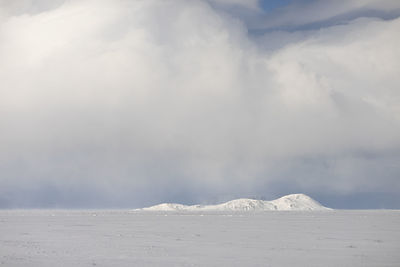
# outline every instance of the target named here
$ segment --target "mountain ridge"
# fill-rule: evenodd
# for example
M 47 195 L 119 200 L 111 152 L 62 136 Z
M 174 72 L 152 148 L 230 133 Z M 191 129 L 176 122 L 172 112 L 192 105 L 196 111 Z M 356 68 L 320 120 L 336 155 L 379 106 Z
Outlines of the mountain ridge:
M 268 201 L 245 198 L 236 199 L 219 204 L 211 205 L 186 205 L 175 203 L 163 203 L 153 206 L 139 209 L 135 209 L 135 211 L 205 211 L 316 211 L 331 210 L 331 209 L 321 205 L 321 204 L 305 194 L 290 194 L 274 200 Z

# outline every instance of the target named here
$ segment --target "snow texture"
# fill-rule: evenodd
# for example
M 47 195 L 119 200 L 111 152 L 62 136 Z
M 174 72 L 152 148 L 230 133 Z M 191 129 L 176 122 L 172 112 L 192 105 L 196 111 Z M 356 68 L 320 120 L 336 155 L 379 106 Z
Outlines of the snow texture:
M 303 194 L 291 194 L 272 201 L 267 201 L 243 198 L 229 201 L 228 202 L 216 205 L 193 205 L 189 206 L 175 203 L 165 203 L 142 209 L 137 209 L 137 211 L 192 211 L 190 212 L 197 211 L 269 211 L 273 210 L 278 211 L 303 211 L 326 210 L 330 210 L 308 196 Z
M 0 266 L 14 267 L 25 266 L 57 267 L 70 266 L 138 266 L 142 267 L 153 266 L 230 266 L 244 266 L 311 267 L 315 266 L 334 267 L 342 266 L 361 267 L 398 267 L 400 262 L 400 211 L 350 211 L 334 210 L 330 212 L 274 211 L 257 213 L 224 211 L 214 212 L 175 213 L 155 212 L 135 212 L 124 210 L 0 210 Z

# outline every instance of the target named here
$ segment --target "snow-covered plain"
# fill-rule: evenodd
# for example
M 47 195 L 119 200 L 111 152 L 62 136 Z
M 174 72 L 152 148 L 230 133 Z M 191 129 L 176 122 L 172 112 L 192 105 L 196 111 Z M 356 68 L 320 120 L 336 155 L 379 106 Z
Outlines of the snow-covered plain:
M 400 211 L 313 211 L 309 212 L 299 211 L 235 212 L 224 211 L 212 212 L 135 212 L 123 210 L 3 210 L 0 213 L 0 266 L 239 266 L 400 266 Z

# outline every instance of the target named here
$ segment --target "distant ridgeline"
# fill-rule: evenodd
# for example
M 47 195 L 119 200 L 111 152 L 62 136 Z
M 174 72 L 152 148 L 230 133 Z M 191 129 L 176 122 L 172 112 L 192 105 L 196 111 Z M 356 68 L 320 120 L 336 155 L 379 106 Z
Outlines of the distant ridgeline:
M 293 194 L 284 196 L 275 200 L 269 201 L 250 199 L 243 198 L 229 201 L 225 203 L 214 205 L 185 205 L 173 203 L 165 203 L 145 208 L 134 210 L 137 211 L 316 211 L 331 210 L 331 209 L 323 206 L 319 203 L 308 196 L 303 194 Z

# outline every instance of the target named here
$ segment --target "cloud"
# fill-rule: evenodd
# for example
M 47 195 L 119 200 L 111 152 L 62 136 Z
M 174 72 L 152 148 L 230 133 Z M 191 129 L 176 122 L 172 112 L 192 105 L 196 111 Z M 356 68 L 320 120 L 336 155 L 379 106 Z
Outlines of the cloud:
M 382 0 L 384 1 L 372 0 L 363 1 L 357 0 L 344 1 L 324 0 L 303 0 L 299 1 L 294 1 L 281 7 L 274 12 L 248 21 L 250 29 L 261 31 L 268 31 L 280 29 L 292 31 L 310 29 L 317 29 L 329 26 L 341 24 L 345 24 L 355 19 L 363 17 L 374 17 L 384 19 L 392 19 L 400 16 L 400 5 L 398 1 L 394 0 Z
M 210 3 L 219 5 L 224 6 L 238 6 L 250 9 L 259 9 L 259 1 L 257 0 L 249 0 L 251 1 L 243 0 L 209 0 Z
M 396 192 L 400 189 L 398 160 L 400 144 L 400 97 L 397 86 L 399 82 L 399 19 L 359 18 L 344 24 L 313 30 L 291 32 L 273 31 L 256 37 L 250 34 L 246 19 L 227 10 L 225 0 L 217 4 L 206 1 L 98 1 L 62 1 L 54 6 L 44 2 L 30 2 L 17 10 L 2 3 L 0 31 L 0 124 L 2 129 L 0 135 L 0 201 L 2 206 L 140 206 L 163 201 L 204 202 L 214 199 L 256 195 L 270 197 L 294 191 L 316 194 L 353 194 L 359 192 Z M 243 5 L 259 14 L 254 2 L 237 1 L 231 4 Z M 387 10 L 392 2 L 383 5 Z

